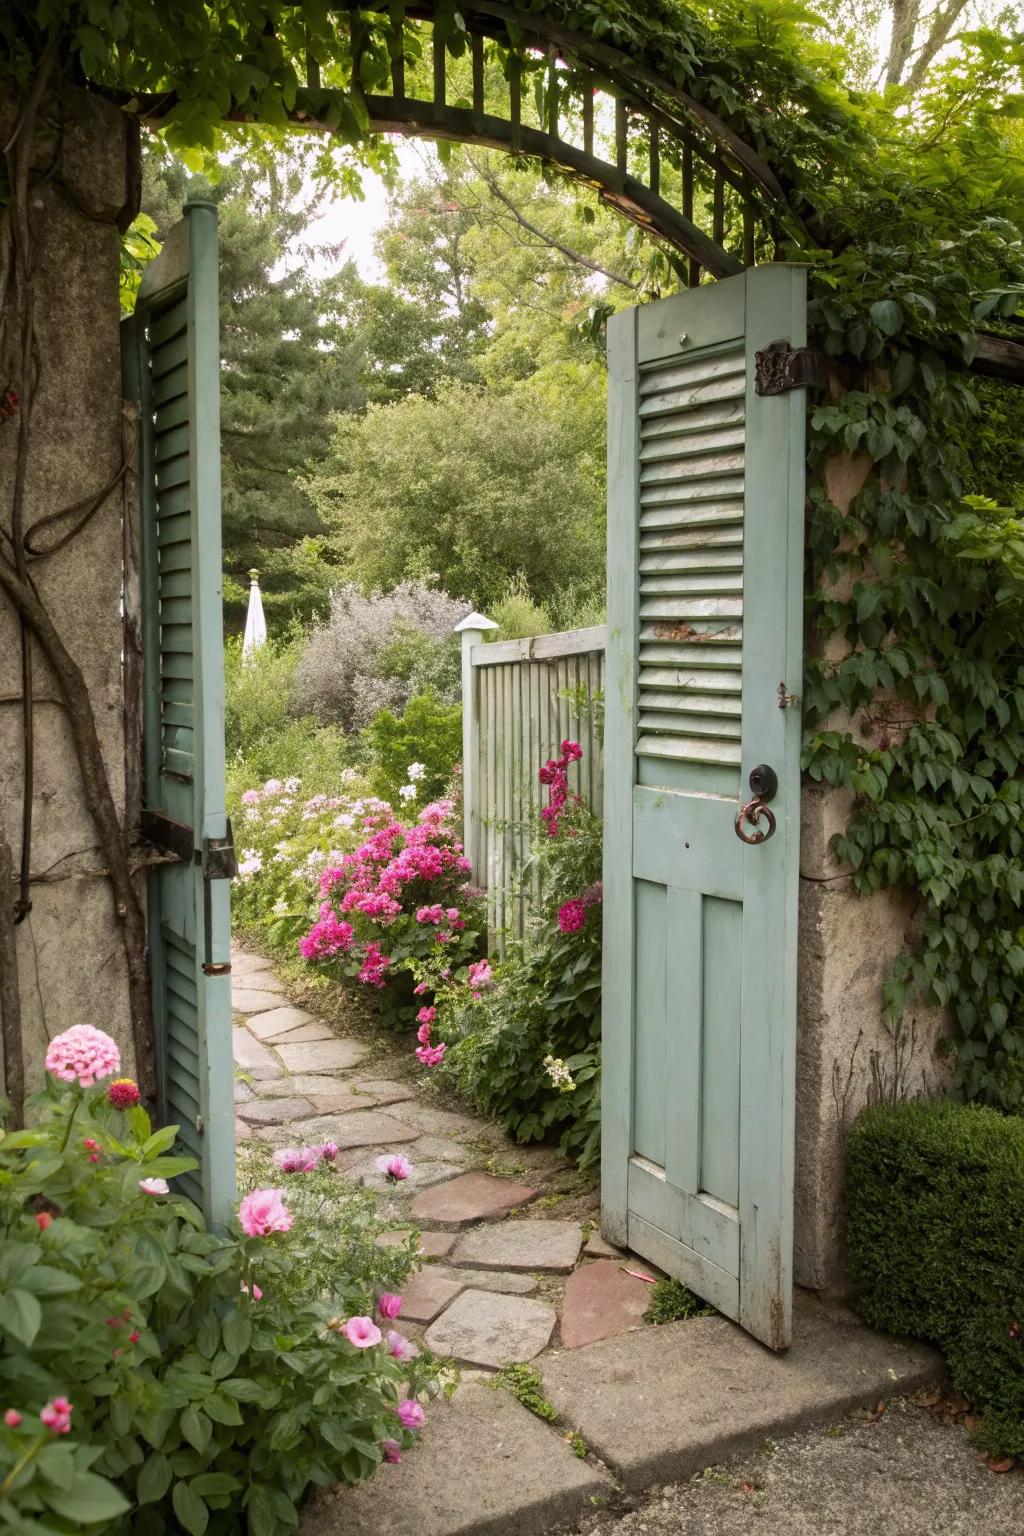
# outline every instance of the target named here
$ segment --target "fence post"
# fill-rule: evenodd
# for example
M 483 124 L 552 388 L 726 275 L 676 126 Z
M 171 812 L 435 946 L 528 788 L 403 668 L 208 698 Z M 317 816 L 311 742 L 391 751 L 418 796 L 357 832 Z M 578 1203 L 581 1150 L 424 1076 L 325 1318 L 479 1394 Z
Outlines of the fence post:
M 498 625 L 480 613 L 472 612 L 454 630 L 461 638 L 462 750 L 462 775 L 464 818 L 463 839 L 466 857 L 472 862 L 477 885 L 483 885 L 478 868 L 479 849 L 478 845 L 480 798 L 479 767 L 479 740 L 480 724 L 477 714 L 477 697 L 471 655 L 473 648 L 484 641 L 485 632 L 497 629 Z

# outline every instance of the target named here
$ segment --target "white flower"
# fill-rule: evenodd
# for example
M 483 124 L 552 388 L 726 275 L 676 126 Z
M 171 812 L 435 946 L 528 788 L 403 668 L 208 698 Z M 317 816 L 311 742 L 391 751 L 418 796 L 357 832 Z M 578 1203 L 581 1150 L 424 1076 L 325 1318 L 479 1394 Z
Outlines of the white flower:
M 297 777 L 292 777 L 285 780 L 285 789 L 292 793 L 293 793 L 301 786 L 301 779 Z
M 152 1177 L 143 1179 L 138 1182 L 138 1187 L 140 1191 L 148 1195 L 165 1195 L 170 1192 L 168 1183 L 164 1178 Z
M 416 798 L 417 792 L 417 787 L 415 783 L 407 783 L 399 788 L 399 795 L 405 801 L 410 801 Z
M 272 914 L 279 917 L 287 915 L 289 909 L 288 904 L 284 897 L 280 897 L 274 904 L 272 908 Z
M 265 794 L 274 794 L 281 790 L 283 786 L 280 780 L 271 778 L 263 785 L 263 790 Z
M 560 1092 L 571 1092 L 576 1090 L 576 1085 L 569 1070 L 562 1059 L 549 1055 L 544 1058 L 543 1064 L 552 1085 L 558 1088 Z
M 414 762 L 408 765 L 407 774 L 408 781 L 414 782 L 423 778 L 426 770 L 424 764 L 419 762 Z
M 238 867 L 238 876 L 245 880 L 262 869 L 262 858 L 258 850 L 243 850 L 242 859 Z
M 353 827 L 355 820 L 355 816 L 350 813 L 342 813 L 334 818 L 333 825 L 337 827 L 348 828 Z

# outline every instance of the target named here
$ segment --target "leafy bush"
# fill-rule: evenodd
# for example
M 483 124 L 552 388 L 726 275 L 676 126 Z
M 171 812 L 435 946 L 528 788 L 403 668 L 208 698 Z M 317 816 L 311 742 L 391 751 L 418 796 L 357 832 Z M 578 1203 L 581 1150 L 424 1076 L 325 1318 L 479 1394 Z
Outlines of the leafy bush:
M 400 800 L 410 803 L 418 799 L 429 802 L 442 794 L 461 755 L 462 745 L 462 706 L 444 704 L 431 690 L 411 698 L 400 718 L 387 709 L 381 710 L 367 730 L 366 737 L 372 756 L 371 781 L 377 794 L 396 803 Z M 416 773 L 410 773 L 410 764 L 415 767 Z
M 171 1152 L 177 1127 L 152 1132 L 134 1083 L 102 1081 L 117 1061 L 115 1045 L 100 1032 L 79 1027 L 50 1043 L 48 1086 L 32 1101 L 40 1121 L 34 1130 L 0 1135 L 0 1405 L 0 1526 L 13 1533 L 103 1532 L 113 1536 L 279 1535 L 296 1527 L 300 1503 L 310 1486 L 363 1479 L 408 1444 L 424 1410 L 413 1400 L 436 1383 L 436 1370 L 371 1324 L 375 1289 L 398 1279 L 410 1255 L 375 1247 L 376 1225 L 364 1196 L 348 1196 L 357 1273 L 337 1257 L 350 1251 L 345 1228 L 335 1233 L 329 1265 L 290 1208 L 291 1188 L 252 1191 L 239 1209 L 244 1235 L 209 1233 L 195 1205 L 170 1191 L 168 1181 L 195 1165 Z M 320 1182 L 336 1178 L 321 1166 Z
M 544 902 L 527 944 L 512 944 L 504 962 L 472 965 L 445 978 L 428 964 L 420 968 L 420 986 L 433 993 L 433 1002 L 422 1010 L 419 1053 L 429 1066 L 443 1061 L 459 1088 L 485 1113 L 494 1117 L 521 1142 L 536 1141 L 558 1131 L 560 1150 L 585 1166 L 597 1160 L 600 1144 L 601 824 L 580 799 L 568 795 L 566 768 L 582 755 L 577 743 L 564 742 L 561 758 L 545 764 L 540 776 L 550 789 L 550 803 L 541 811 L 546 832 L 538 841 L 537 856 L 542 863 Z
M 946 1102 L 917 1102 L 867 1110 L 852 1130 L 849 1154 L 849 1261 L 861 1313 L 873 1326 L 934 1341 L 947 1353 L 953 1379 L 982 1415 L 980 1439 L 989 1450 L 1024 1456 L 1024 1134 L 1024 1119 L 990 1110 Z
M 430 686 L 446 703 L 458 700 L 460 686 L 459 643 L 454 629 L 468 611 L 468 605 L 419 581 L 404 581 L 387 593 L 375 592 L 367 596 L 354 584 L 344 585 L 332 594 L 330 616 L 311 633 L 295 673 L 295 709 L 312 715 L 322 722 L 334 722 L 352 734 L 367 726 L 382 707 L 401 711 L 413 696 Z
M 344 736 L 336 726 L 322 726 L 311 716 L 297 716 L 292 711 L 294 677 L 303 643 L 300 635 L 279 643 L 270 641 L 250 656 L 243 668 L 240 639 L 229 637 L 225 649 L 225 717 L 229 802 L 234 810 L 243 791 L 272 777 L 285 778 L 301 775 L 310 793 L 334 784 L 341 766 L 349 757 Z
M 439 801 L 425 807 L 412 826 L 396 821 L 388 807 L 362 821 L 368 835 L 358 848 L 327 867 L 320 876 L 319 917 L 299 943 L 304 958 L 334 974 L 352 977 L 380 994 L 381 1016 L 390 1027 L 408 1026 L 415 1011 L 414 982 L 424 964 L 439 971 L 458 968 L 476 952 L 482 916 L 477 895 L 469 885 L 470 865 L 455 834 L 450 801 Z

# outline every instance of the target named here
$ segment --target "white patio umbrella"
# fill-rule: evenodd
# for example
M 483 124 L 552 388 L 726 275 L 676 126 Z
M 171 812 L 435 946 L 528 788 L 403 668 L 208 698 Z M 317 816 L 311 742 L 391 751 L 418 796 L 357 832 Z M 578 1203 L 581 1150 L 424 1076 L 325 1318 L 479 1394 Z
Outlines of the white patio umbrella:
M 250 594 L 242 648 L 243 664 L 250 659 L 253 653 L 265 644 L 267 637 L 267 630 L 261 594 L 258 582 L 259 570 L 253 569 L 248 572 L 250 579 Z

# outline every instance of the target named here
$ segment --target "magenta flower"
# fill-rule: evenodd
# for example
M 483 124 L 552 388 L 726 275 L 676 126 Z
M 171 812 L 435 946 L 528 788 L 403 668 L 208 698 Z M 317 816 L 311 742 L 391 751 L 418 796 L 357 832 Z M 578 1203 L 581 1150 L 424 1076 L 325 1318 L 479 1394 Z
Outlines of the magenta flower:
M 64 1082 L 77 1082 L 83 1087 L 91 1087 L 98 1081 L 119 1071 L 121 1063 L 118 1047 L 110 1036 L 90 1025 L 75 1025 L 54 1038 L 50 1043 L 45 1058 L 45 1069 Z
M 251 1287 L 242 1281 L 241 1288 L 242 1292 L 250 1296 L 252 1300 L 257 1301 L 261 1300 L 263 1296 L 263 1292 L 257 1284 L 253 1283 Z
M 312 1171 L 317 1167 L 321 1159 L 321 1149 L 304 1145 L 300 1148 L 291 1147 L 280 1149 L 273 1154 L 273 1161 L 284 1173 L 294 1173 Z
M 293 1219 L 283 1202 L 283 1191 L 279 1189 L 254 1189 L 244 1197 L 239 1206 L 239 1221 L 246 1236 L 265 1236 L 275 1232 L 286 1232 L 292 1228 Z
M 164 1178 L 151 1177 L 138 1181 L 138 1187 L 141 1192 L 147 1195 L 154 1196 L 165 1195 L 170 1192 L 168 1183 Z
M 432 1006 L 425 1006 L 420 1008 L 416 1016 L 418 1023 L 422 1025 L 430 1025 L 436 1020 L 437 1014 L 437 1008 Z
M 414 995 L 420 996 L 425 994 L 430 990 L 427 982 L 419 982 L 414 988 Z
M 3 1421 L 6 1426 L 12 1428 L 18 1427 L 22 1421 L 22 1416 L 15 1408 L 10 1408 L 3 1414 Z
M 388 1319 L 396 1319 L 400 1312 L 403 1299 L 401 1295 L 393 1293 L 382 1293 L 378 1300 L 378 1309 L 382 1316 Z
M 372 1318 L 357 1316 L 349 1319 L 340 1330 L 354 1347 L 361 1349 L 375 1346 L 381 1342 L 382 1336 L 380 1329 L 374 1324 Z
M 417 1357 L 420 1353 L 418 1347 L 396 1330 L 387 1330 L 387 1344 L 388 1354 L 399 1361 L 407 1361 Z
M 435 1046 L 425 1045 L 418 1046 L 415 1053 L 417 1059 L 424 1065 L 430 1068 L 438 1066 L 444 1058 L 447 1048 L 446 1043 L 442 1042 Z
M 574 899 L 565 903 L 560 907 L 557 920 L 559 929 L 562 933 L 567 935 L 580 931 L 586 922 L 587 908 L 583 901 L 578 899 Z
M 56 1397 L 41 1410 L 39 1416 L 41 1423 L 55 1435 L 68 1434 L 71 1429 L 71 1417 L 73 1410 L 72 1405 L 66 1397 Z
M 130 1078 L 119 1078 L 111 1083 L 107 1091 L 107 1097 L 112 1106 L 120 1110 L 124 1110 L 134 1106 L 140 1102 L 140 1091 L 137 1084 Z
M 493 970 L 489 961 L 485 959 L 469 965 L 467 973 L 468 980 L 473 989 L 480 989 L 490 984 L 493 980 Z
M 322 1160 L 328 1163 L 333 1163 L 337 1158 L 339 1151 L 338 1145 L 332 1141 L 327 1141 L 317 1149 Z
M 391 1182 L 399 1182 L 408 1178 L 413 1171 L 410 1163 L 400 1154 L 386 1154 L 376 1159 L 375 1165 L 379 1171 L 383 1172 Z
M 401 1447 L 399 1443 L 393 1439 L 386 1439 L 381 1442 L 381 1447 L 384 1460 L 389 1463 L 396 1464 L 400 1462 L 401 1458 Z
M 424 1022 L 420 1026 L 417 1032 L 417 1041 L 423 1046 L 427 1046 L 431 1043 L 432 1025 L 430 1022 Z
M 407 1398 L 399 1402 L 397 1409 L 397 1415 L 404 1428 L 411 1429 L 418 1429 L 422 1427 L 425 1421 L 425 1415 L 423 1407 L 416 1400 Z

